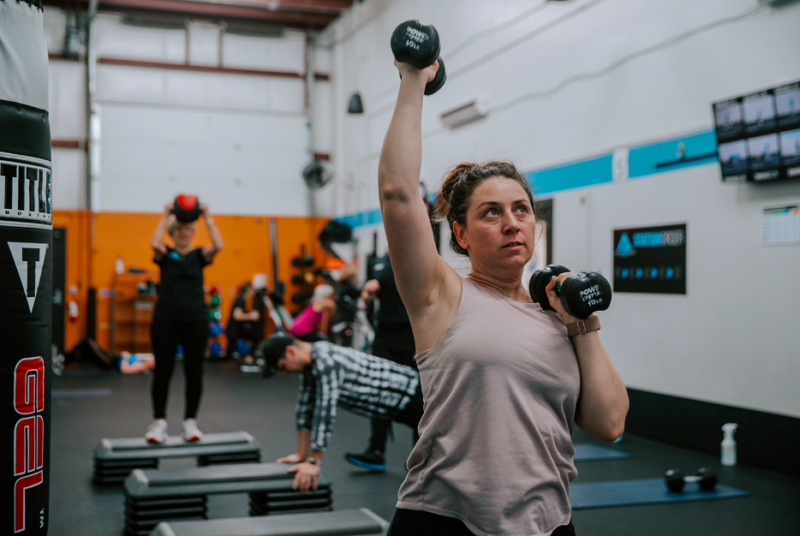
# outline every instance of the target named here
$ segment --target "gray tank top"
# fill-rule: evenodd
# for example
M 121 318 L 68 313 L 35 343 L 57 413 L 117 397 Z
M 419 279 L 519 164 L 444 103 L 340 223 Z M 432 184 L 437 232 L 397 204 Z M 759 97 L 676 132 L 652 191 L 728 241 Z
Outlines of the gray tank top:
M 409 472 L 399 492 L 398 508 L 425 511 L 462 520 L 477 535 L 548 535 L 559 526 L 570 522 L 569 483 L 577 477 L 571 434 L 580 387 L 580 371 L 574 349 L 566 333 L 566 327 L 554 312 L 544 313 L 538 304 L 516 302 L 463 278 L 460 303 L 457 314 L 443 337 L 430 349 L 417 356 L 424 398 L 424 414 L 419 427 L 420 437 L 407 462 Z

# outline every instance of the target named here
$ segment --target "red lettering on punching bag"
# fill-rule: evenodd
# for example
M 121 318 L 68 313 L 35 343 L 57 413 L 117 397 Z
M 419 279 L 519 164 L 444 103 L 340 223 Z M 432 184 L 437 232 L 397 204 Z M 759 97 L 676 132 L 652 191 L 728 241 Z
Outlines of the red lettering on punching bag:
M 15 534 L 25 530 L 25 490 L 36 486 L 42 483 L 43 479 L 43 471 L 38 472 L 25 476 L 17 480 L 15 484 Z
M 44 422 L 42 416 L 37 415 L 25 418 L 18 421 L 15 427 L 15 476 L 22 475 L 42 468 L 43 464 L 43 440 Z
M 15 368 L 14 383 L 14 398 L 15 408 L 18 413 L 22 415 L 28 415 L 44 410 L 44 363 L 42 357 L 33 357 L 20 360 Z
M 44 360 L 40 357 L 21 359 L 16 366 L 14 376 L 14 406 L 19 415 L 31 415 L 20 420 L 15 424 L 14 439 L 14 474 L 21 477 L 15 482 L 14 499 L 15 521 L 14 519 L 15 534 L 25 530 L 25 491 L 43 483 L 43 469 L 44 423 L 43 417 L 35 414 L 44 411 Z

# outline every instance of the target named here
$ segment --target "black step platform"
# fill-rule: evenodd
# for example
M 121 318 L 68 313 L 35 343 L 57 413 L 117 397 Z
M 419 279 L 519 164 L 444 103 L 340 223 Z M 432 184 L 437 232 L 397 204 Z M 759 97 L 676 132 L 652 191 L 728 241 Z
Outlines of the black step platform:
M 363 508 L 328 512 L 283 515 L 267 518 L 238 518 L 202 521 L 163 522 L 159 524 L 151 534 L 153 536 L 348 536 L 378 534 L 384 534 L 389 524 L 370 510 Z
M 149 443 L 143 438 L 102 439 L 94 449 L 94 481 L 103 484 L 122 483 L 133 469 L 156 469 L 161 458 L 197 457 L 198 466 L 239 463 L 256 463 L 260 461 L 260 445 L 257 440 L 245 432 L 206 434 L 200 441 L 186 442 L 179 436 L 169 437 L 166 442 L 159 444 Z
M 318 489 L 302 494 L 292 491 L 294 474 L 286 472 L 290 466 L 276 463 L 257 463 L 191 468 L 156 470 L 133 470 L 125 481 L 125 501 L 126 534 L 146 536 L 161 521 L 193 519 L 205 519 L 207 515 L 206 499 L 209 494 L 249 493 L 250 515 L 261 516 L 279 513 L 294 513 L 314 511 L 327 511 L 332 509 L 332 490 L 330 481 L 322 471 L 318 478 Z

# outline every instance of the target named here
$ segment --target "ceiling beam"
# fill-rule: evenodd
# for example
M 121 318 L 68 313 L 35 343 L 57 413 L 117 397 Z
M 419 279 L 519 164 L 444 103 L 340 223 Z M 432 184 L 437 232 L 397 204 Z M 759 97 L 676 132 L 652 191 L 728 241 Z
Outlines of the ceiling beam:
M 244 6 L 251 6 L 274 10 L 299 11 L 317 13 L 339 14 L 344 11 L 351 8 L 353 4 L 353 0 L 216 0 L 216 3 Z
M 184 0 L 99 0 L 99 11 L 112 12 L 134 12 L 167 13 L 217 20 L 230 20 L 235 19 L 307 28 L 323 28 L 335 20 L 341 11 L 329 11 L 334 6 L 344 2 L 344 0 L 321 0 L 321 5 L 324 10 L 311 10 L 312 0 L 282 0 L 274 2 L 247 0 L 236 4 L 230 3 Z M 62 7 L 72 7 L 88 5 L 88 0 L 44 0 L 44 4 Z M 297 4 L 297 10 L 289 7 Z

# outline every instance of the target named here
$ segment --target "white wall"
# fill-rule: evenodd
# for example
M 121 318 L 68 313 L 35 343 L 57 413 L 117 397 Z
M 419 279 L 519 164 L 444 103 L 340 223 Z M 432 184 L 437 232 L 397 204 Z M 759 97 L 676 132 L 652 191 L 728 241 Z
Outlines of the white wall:
M 280 37 L 248 36 L 220 32 L 220 25 L 191 20 L 186 28 L 170 29 L 123 25 L 121 16 L 101 13 L 92 26 L 98 59 L 95 100 L 100 106 L 101 129 L 99 190 L 94 211 L 158 211 L 177 191 L 192 190 L 213 205 L 215 212 L 303 215 L 308 213 L 307 193 L 300 173 L 311 157 L 303 78 L 306 60 L 305 33 L 288 29 Z M 53 138 L 86 139 L 86 67 L 81 61 L 51 61 L 51 125 Z M 61 149 L 54 152 L 56 208 L 85 207 L 86 156 L 83 150 Z M 330 84 L 321 80 L 316 84 L 314 114 L 314 152 L 329 152 L 334 133 L 329 118 Z M 298 78 L 194 71 L 102 63 L 104 58 L 297 73 Z M 67 17 L 64 11 L 52 8 L 45 13 L 47 42 L 51 52 L 62 52 Z M 318 193 L 316 207 L 322 214 L 333 212 L 329 196 Z M 328 68 L 331 53 L 322 50 L 318 60 L 320 72 Z
M 110 104 L 102 107 L 101 209 L 112 211 L 156 211 L 182 190 L 194 192 L 217 213 L 242 214 L 275 214 L 302 215 L 307 213 L 306 188 L 299 174 L 307 158 L 305 121 L 303 117 L 207 111 Z
M 52 139 L 75 141 L 85 140 L 87 136 L 86 119 L 86 71 L 85 64 L 72 60 L 52 60 L 49 65 L 49 116 Z M 53 204 L 56 209 L 77 209 L 86 207 L 86 154 L 84 150 L 59 148 L 52 151 L 53 171 Z M 45 40 L 50 53 L 60 54 L 63 50 L 67 18 L 62 10 L 48 8 L 45 12 L 44 22 Z
M 446 169 L 461 161 L 508 157 L 526 172 L 712 127 L 711 102 L 800 79 L 796 52 L 800 46 L 800 4 L 764 8 L 743 19 L 713 26 L 758 5 L 757 0 L 582 0 L 549 3 L 528 19 L 518 17 L 543 2 L 454 0 L 436 2 L 368 0 L 362 4 L 361 27 L 353 36 L 355 21 L 351 13 L 339 20 L 325 36 L 334 54 L 334 157 L 339 175 L 349 179 L 336 183 L 338 215 L 377 209 L 377 159 L 398 85 L 387 40 L 397 23 L 414 18 L 437 25 L 449 79 L 441 92 L 425 99 L 422 177 L 430 189 L 438 185 Z M 800 246 L 763 248 L 759 241 L 759 208 L 766 202 L 800 200 L 800 181 L 766 185 L 722 185 L 718 164 L 653 175 L 648 178 L 554 193 L 554 261 L 578 269 L 602 269 L 610 276 L 613 229 L 687 222 L 688 287 L 686 297 L 618 293 L 610 310 L 604 313 L 602 339 L 626 383 L 632 387 L 800 417 L 800 397 L 795 386 L 800 375 L 800 331 L 796 330 L 797 307 L 793 302 L 800 293 Z M 442 129 L 438 115 L 476 97 L 488 98 L 493 109 L 488 118 L 452 131 Z M 453 58 L 447 54 L 469 36 L 514 19 L 520 22 L 474 42 Z M 355 88 L 364 97 L 365 116 L 349 118 L 345 113 L 348 97 Z M 704 25 L 706 29 L 659 49 L 655 46 Z M 510 49 L 472 69 L 469 64 L 508 45 Z M 546 25 L 578 9 L 582 12 L 545 32 Z M 550 92 L 572 76 L 599 73 Z M 630 54 L 653 47 L 654 51 L 612 67 Z M 508 107 L 503 106 L 528 93 L 540 95 Z

